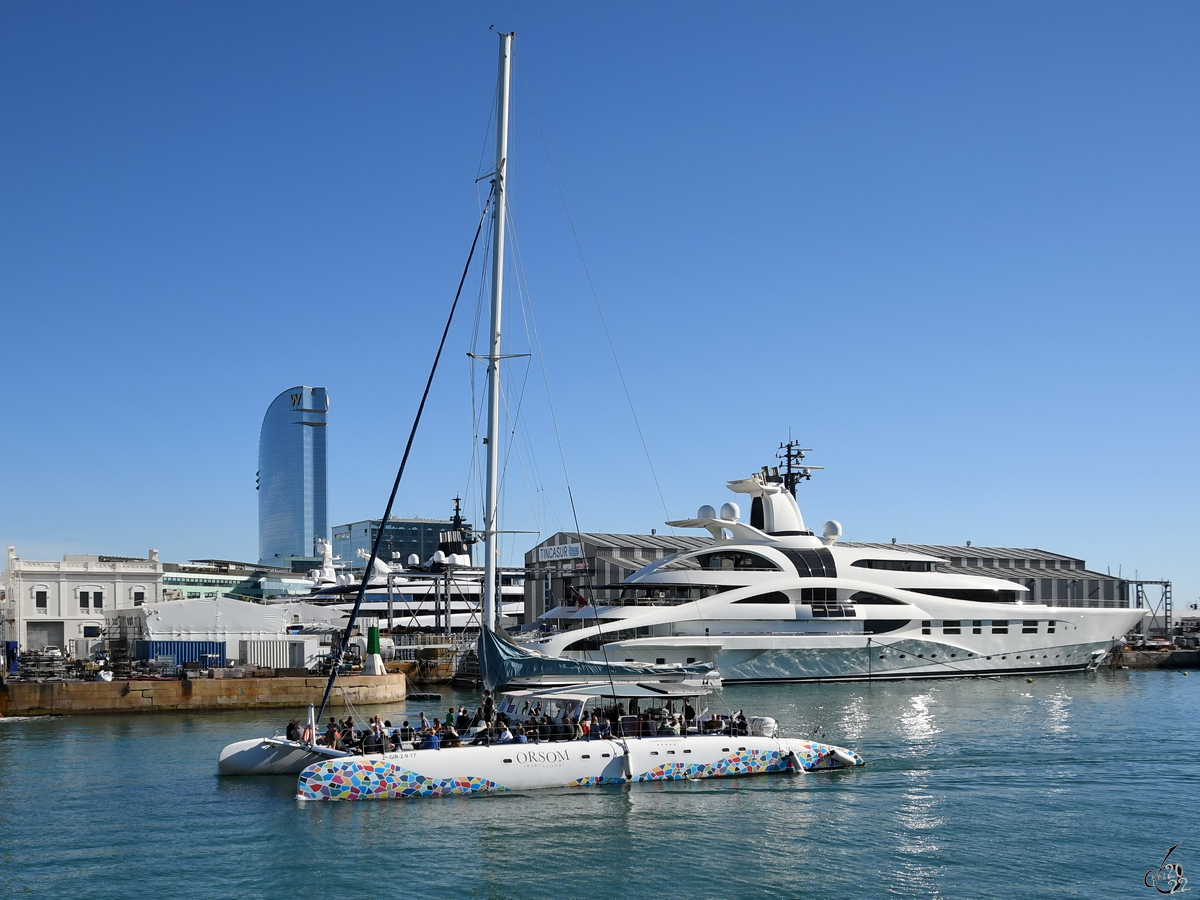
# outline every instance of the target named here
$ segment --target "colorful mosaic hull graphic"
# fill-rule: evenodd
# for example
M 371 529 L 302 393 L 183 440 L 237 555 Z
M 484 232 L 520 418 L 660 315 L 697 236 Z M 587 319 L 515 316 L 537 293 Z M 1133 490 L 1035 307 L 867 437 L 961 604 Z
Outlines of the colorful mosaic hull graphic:
M 793 769 L 794 765 L 787 751 L 743 749 L 711 763 L 687 763 L 677 762 L 667 763 L 633 777 L 634 782 L 669 780 L 688 780 L 781 772 Z M 802 742 L 795 750 L 802 766 L 807 771 L 828 770 L 846 768 L 845 764 L 837 759 L 832 746 L 810 742 Z M 841 750 L 853 759 L 855 765 L 864 765 L 862 759 L 851 751 Z
M 631 780 L 638 782 L 668 780 L 684 780 L 725 777 L 783 771 L 788 767 L 786 755 L 776 751 L 745 750 L 733 753 L 712 763 L 668 763 L 636 776 Z
M 487 779 L 476 777 L 460 777 L 445 779 L 434 779 L 402 768 L 384 760 L 356 759 L 352 762 L 334 761 L 317 764 L 305 770 L 299 778 L 298 799 L 331 800 L 398 799 L 421 797 L 436 797 L 502 791 L 508 789 Z
M 386 758 L 355 758 L 324 761 L 305 769 L 299 780 L 297 799 L 341 800 L 400 799 L 467 795 L 512 790 L 509 786 L 482 777 L 456 776 L 437 778 L 417 773 Z M 552 777 L 533 784 L 517 781 L 525 787 L 579 787 L 638 782 L 693 780 L 793 771 L 799 766 L 806 771 L 828 770 L 863 764 L 862 759 L 851 751 L 815 742 L 786 740 L 772 743 L 780 749 L 741 747 L 720 757 L 708 762 L 668 762 L 636 774 L 631 778 L 602 774 L 578 775 L 555 782 Z M 654 744 L 637 741 L 629 744 L 631 754 L 636 748 L 654 754 Z M 449 751 L 438 762 L 448 762 L 456 751 Z M 556 750 L 565 759 L 567 751 Z M 503 763 L 513 763 L 508 757 Z
M 830 769 L 845 768 L 845 764 L 835 757 L 834 751 L 838 750 L 852 758 L 856 766 L 865 765 L 864 761 L 855 752 L 815 742 L 803 742 L 791 741 L 806 771 L 826 770 Z
M 566 785 L 570 787 L 583 786 L 594 786 L 606 784 L 619 784 L 626 783 L 626 779 L 619 777 L 589 776 L 576 779 Z

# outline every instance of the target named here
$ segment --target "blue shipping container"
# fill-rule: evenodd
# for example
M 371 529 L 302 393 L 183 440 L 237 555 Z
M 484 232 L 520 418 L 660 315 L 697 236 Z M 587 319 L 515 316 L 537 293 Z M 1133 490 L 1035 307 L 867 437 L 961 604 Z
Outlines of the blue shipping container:
M 135 641 L 134 658 L 140 660 L 149 660 L 161 656 L 172 656 L 177 666 L 187 662 L 199 662 L 206 665 L 217 666 L 224 666 L 226 662 L 226 642 L 194 641 Z

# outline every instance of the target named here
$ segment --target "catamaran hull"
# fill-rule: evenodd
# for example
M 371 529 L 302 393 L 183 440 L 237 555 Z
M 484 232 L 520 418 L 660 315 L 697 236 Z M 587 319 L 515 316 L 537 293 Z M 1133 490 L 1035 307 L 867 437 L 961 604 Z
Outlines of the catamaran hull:
M 368 800 L 424 798 L 546 788 L 712 778 L 844 768 L 863 765 L 863 760 L 850 750 L 816 742 L 748 736 L 691 736 L 619 740 L 604 740 L 500 745 L 400 752 L 327 761 L 306 768 L 299 777 L 297 800 Z
M 350 755 L 346 752 L 320 748 L 311 748 L 298 742 L 275 738 L 260 738 L 232 743 L 222 750 L 218 759 L 218 769 L 221 774 L 234 775 L 295 775 L 312 765 L 333 758 L 343 758 Z

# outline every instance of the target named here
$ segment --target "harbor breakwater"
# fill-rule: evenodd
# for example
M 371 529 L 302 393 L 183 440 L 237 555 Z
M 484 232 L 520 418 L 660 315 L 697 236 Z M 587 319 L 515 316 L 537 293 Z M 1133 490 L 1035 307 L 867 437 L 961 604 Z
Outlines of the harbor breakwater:
M 245 678 L 174 680 L 138 680 L 103 682 L 11 682 L 0 686 L 0 715 L 15 716 L 192 710 L 304 707 L 311 703 L 319 705 L 327 682 L 323 677 Z M 380 676 L 344 676 L 338 679 L 337 698 L 343 692 L 352 705 L 403 702 L 407 693 L 407 678 L 402 672 Z

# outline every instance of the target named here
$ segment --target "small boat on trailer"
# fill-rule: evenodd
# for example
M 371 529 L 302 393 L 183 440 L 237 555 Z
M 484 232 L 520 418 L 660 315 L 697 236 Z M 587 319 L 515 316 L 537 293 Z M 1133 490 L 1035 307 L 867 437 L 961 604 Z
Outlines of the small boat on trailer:
M 514 724 L 525 711 L 539 710 L 558 729 L 587 720 L 593 710 L 614 723 L 613 736 L 481 744 L 454 748 L 422 749 L 331 759 L 307 767 L 299 777 L 297 800 L 375 800 L 429 798 L 522 790 L 808 772 L 856 767 L 865 763 L 854 751 L 818 742 L 777 736 L 777 722 L 769 717 L 697 716 L 678 734 L 637 735 L 648 727 L 656 731 L 675 717 L 673 711 L 716 691 L 712 685 L 613 682 L 519 689 L 502 693 L 496 717 Z M 631 713 L 617 718 L 612 712 L 619 707 Z

